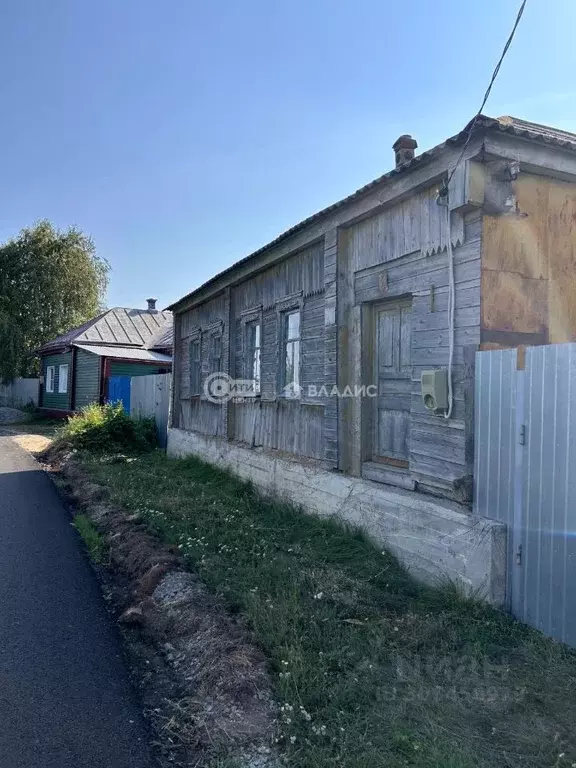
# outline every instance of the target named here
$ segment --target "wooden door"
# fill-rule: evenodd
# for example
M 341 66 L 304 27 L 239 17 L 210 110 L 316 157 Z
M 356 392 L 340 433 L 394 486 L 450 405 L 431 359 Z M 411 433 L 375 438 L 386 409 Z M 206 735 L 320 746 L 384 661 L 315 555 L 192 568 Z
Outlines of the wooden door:
M 375 321 L 376 363 L 375 367 L 377 392 L 373 434 L 373 459 L 399 466 L 408 467 L 409 451 L 409 433 L 411 386 L 411 300 L 377 306 L 374 312 Z

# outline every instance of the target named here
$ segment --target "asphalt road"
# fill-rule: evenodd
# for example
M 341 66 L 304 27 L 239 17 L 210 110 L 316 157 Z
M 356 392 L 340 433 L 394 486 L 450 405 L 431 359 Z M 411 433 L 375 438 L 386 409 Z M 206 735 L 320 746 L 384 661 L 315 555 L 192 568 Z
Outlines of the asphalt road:
M 106 611 L 100 589 L 65 510 L 51 482 L 35 461 L 9 438 L 0 436 L 0 768 L 151 768 L 155 765 L 148 743 L 148 732 L 122 659 L 120 640 L 115 624 Z

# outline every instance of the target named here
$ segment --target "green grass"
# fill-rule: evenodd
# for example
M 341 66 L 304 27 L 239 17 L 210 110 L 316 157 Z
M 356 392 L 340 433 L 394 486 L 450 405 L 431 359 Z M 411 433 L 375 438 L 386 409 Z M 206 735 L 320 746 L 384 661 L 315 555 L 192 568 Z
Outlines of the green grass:
M 73 524 L 83 540 L 89 555 L 92 561 L 98 564 L 104 563 L 106 559 L 107 549 L 106 545 L 101 535 L 87 516 L 83 514 L 79 514 L 74 517 Z
M 245 613 L 268 658 L 280 708 L 281 745 L 289 765 L 299 768 L 394 768 L 401 766 L 444 768 L 568 767 L 576 763 L 576 654 L 479 602 L 467 601 L 451 586 L 437 591 L 418 586 L 392 556 L 375 548 L 364 536 L 329 521 L 308 516 L 287 505 L 265 501 L 247 485 L 195 459 L 170 460 L 157 451 L 120 464 L 87 455 L 84 462 L 96 480 L 107 485 L 114 500 L 132 511 L 139 510 L 150 527 L 165 540 L 178 545 L 189 563 L 213 591 L 223 596 L 231 611 Z

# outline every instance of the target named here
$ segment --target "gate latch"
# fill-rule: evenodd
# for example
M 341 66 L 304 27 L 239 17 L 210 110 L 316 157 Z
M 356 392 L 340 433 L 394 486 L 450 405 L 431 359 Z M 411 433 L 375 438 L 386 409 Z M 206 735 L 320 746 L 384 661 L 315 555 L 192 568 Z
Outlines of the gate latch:
M 515 559 L 516 565 L 520 566 L 522 563 L 522 546 L 523 545 L 519 544 L 516 550 Z

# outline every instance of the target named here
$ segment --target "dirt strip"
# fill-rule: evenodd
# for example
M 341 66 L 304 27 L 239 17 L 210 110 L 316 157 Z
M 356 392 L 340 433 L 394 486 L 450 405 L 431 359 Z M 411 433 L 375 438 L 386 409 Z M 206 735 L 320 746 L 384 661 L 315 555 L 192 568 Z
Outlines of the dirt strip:
M 246 768 L 262 768 L 279 764 L 275 749 L 277 707 L 274 702 L 265 658 L 242 619 L 228 613 L 224 605 L 187 569 L 177 549 L 166 545 L 149 533 L 138 515 L 130 514 L 108 502 L 106 489 L 93 483 L 72 453 L 51 448 L 41 457 L 74 514 L 80 512 L 88 516 L 102 536 L 108 555 L 105 565 L 95 565 L 108 604 L 117 617 L 125 637 L 131 665 L 145 706 L 167 766 L 222 766 L 232 764 Z

